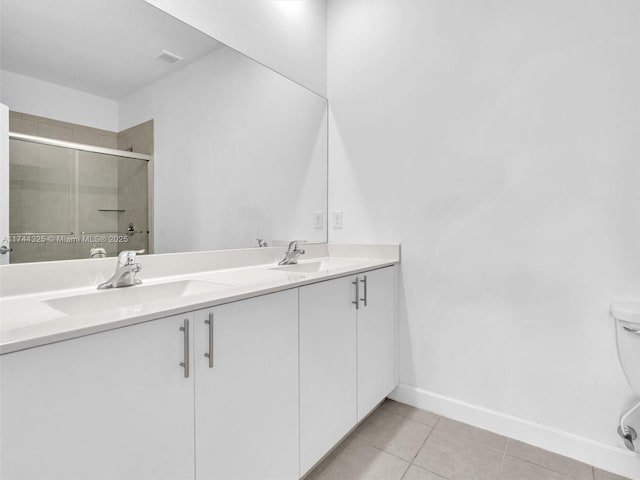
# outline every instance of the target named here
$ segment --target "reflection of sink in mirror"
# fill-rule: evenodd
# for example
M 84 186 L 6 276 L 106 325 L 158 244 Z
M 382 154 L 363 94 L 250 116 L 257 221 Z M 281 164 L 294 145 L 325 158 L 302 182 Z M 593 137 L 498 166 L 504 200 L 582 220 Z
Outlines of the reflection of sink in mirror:
M 229 288 L 229 286 L 210 282 L 190 280 L 152 285 L 142 285 L 120 288 L 81 295 L 57 298 L 44 301 L 49 306 L 63 313 L 74 315 L 94 313 L 104 310 L 111 310 L 129 306 L 150 303 L 175 298 L 185 297 Z
M 312 262 L 308 263 L 301 263 L 293 265 L 288 265 L 276 267 L 271 269 L 272 270 L 286 271 L 290 272 L 311 273 L 325 271 L 331 269 L 331 264 L 327 262 Z

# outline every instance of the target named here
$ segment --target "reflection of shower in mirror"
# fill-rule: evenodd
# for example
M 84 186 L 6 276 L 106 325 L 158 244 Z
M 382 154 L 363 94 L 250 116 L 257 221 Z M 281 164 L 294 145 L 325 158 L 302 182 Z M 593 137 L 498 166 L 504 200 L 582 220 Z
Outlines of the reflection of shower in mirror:
M 51 137 L 47 138 L 14 131 L 10 135 L 10 238 L 13 249 L 11 263 L 114 256 L 124 249 L 148 249 L 148 181 L 148 163 L 152 156 L 118 149 L 123 140 L 130 142 L 134 133 L 140 137 L 146 133 L 152 136 L 152 125 L 141 125 L 128 130 L 125 135 L 16 112 L 9 112 L 14 130 L 27 130 L 24 126 L 32 124 L 48 127 Z M 81 144 L 62 140 L 59 131 L 82 132 L 87 143 Z M 134 221 L 144 234 L 134 238 Z

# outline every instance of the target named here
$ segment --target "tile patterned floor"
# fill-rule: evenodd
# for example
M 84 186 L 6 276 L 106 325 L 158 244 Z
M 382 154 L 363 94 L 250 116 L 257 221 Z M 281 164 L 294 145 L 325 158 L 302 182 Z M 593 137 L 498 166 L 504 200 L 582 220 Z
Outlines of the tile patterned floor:
M 304 480 L 578 480 L 626 480 L 622 478 L 568 458 L 474 427 L 390 400 L 386 401 L 375 411 L 318 466 Z

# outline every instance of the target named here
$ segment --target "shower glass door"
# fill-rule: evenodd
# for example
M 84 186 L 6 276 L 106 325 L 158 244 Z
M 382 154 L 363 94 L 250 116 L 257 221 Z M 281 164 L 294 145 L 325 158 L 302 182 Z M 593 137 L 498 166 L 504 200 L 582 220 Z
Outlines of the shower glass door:
M 11 252 L 11 263 L 16 263 L 87 258 L 93 253 L 105 251 L 106 256 L 114 256 L 124 249 L 148 249 L 148 161 L 119 155 L 51 145 L 18 139 L 10 139 L 10 192 L 9 213 Z
M 9 215 L 11 254 L 11 263 L 32 262 L 50 260 L 64 260 L 78 258 L 76 244 L 64 241 L 74 235 L 74 217 L 75 151 L 65 148 L 10 139 L 10 192 Z

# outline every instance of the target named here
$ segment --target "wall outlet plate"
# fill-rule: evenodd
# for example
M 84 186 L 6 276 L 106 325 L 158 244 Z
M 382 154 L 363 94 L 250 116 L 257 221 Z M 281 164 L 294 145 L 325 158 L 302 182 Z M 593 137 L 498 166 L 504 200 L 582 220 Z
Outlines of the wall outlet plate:
M 333 211 L 332 214 L 332 223 L 333 229 L 342 229 L 343 227 L 343 212 L 341 211 Z

